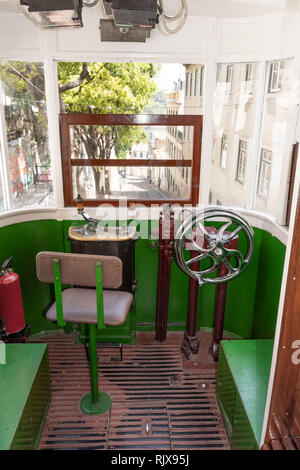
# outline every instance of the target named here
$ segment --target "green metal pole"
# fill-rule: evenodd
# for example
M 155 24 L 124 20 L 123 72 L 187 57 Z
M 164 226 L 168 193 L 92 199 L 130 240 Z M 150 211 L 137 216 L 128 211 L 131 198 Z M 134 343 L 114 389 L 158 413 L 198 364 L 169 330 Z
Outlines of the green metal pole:
M 93 403 L 98 403 L 99 401 L 98 379 L 97 354 L 96 330 L 96 324 L 89 324 L 89 338 L 90 360 L 90 367 L 91 389 L 91 395 Z

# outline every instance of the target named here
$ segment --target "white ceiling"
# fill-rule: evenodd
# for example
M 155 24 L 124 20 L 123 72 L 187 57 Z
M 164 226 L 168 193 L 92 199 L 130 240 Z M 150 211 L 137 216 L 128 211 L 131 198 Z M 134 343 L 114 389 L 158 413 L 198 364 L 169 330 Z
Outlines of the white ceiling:
M 276 12 L 279 11 L 298 11 L 300 6 L 300 0 L 187 0 L 190 16 L 195 16 L 230 17 L 237 17 L 258 16 Z M 20 12 L 19 5 L 19 0 L 0 0 L 0 12 Z M 180 4 L 180 0 L 165 0 L 164 2 L 167 13 L 172 14 L 177 11 Z M 99 11 L 99 7 L 98 5 L 90 9 L 92 12 Z

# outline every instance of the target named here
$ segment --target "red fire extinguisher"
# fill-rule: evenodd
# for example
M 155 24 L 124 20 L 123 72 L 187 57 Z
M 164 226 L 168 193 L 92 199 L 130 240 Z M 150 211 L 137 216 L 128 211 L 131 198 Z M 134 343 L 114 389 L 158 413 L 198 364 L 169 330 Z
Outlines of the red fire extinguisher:
M 20 280 L 18 274 L 14 272 L 11 263 L 13 256 L 3 262 L 0 273 L 0 316 L 2 321 L 1 332 L 1 339 L 7 342 L 23 342 L 30 333 L 30 329 L 25 321 L 22 298 L 20 284 Z

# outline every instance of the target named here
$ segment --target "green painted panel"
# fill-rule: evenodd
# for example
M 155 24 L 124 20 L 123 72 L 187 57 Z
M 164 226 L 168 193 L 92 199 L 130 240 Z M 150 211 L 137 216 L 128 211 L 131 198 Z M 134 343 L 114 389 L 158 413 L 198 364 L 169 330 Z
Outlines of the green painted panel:
M 274 338 L 276 323 L 282 278 L 284 261 L 286 249 L 284 245 L 274 237 L 266 232 L 261 232 L 262 242 L 260 252 L 257 278 L 254 311 L 252 335 L 253 338 Z
M 227 430 L 230 438 L 232 434 L 232 429 L 234 418 L 234 414 L 236 398 L 237 393 L 235 384 L 224 354 L 222 346 L 220 352 L 218 363 L 217 385 L 216 390 L 217 396 L 221 405 L 225 422 L 227 423 Z
M 282 244 L 268 233 L 255 228 L 255 246 L 254 257 L 248 269 L 243 275 L 229 283 L 225 319 L 225 329 L 244 338 L 272 338 L 274 334 L 285 250 Z M 70 244 L 66 237 L 69 226 L 83 223 L 76 220 L 57 221 L 53 220 L 42 220 L 11 225 L 0 229 L 0 261 L 13 254 L 15 271 L 20 275 L 26 321 L 30 324 L 33 332 L 55 329 L 56 325 L 43 317 L 42 312 L 54 298 L 53 287 L 37 281 L 35 271 L 35 257 L 37 252 L 42 250 L 70 252 Z M 158 248 L 152 249 L 148 240 L 138 239 L 136 243 L 136 278 L 139 285 L 135 295 L 136 305 L 136 320 L 139 329 L 154 328 L 156 313 L 157 281 L 158 271 Z M 184 329 L 187 316 L 189 279 L 173 261 L 171 275 L 169 309 L 169 329 Z M 213 324 L 216 286 L 207 285 L 199 289 L 198 318 L 197 326 L 211 328 Z M 141 231 L 150 233 L 150 222 L 144 221 L 139 223 Z
M 231 438 L 231 444 L 232 450 L 258 450 L 259 446 L 259 441 L 256 441 L 251 425 L 245 412 L 244 405 L 239 396 L 237 394 L 236 399 L 235 408 L 235 412 L 233 424 L 233 430 Z
M 257 443 L 260 443 L 267 392 L 273 347 L 273 340 L 233 340 L 231 341 L 222 341 L 221 346 L 231 375 L 234 381 L 238 396 L 242 404 L 244 411 L 241 410 L 240 402 L 236 401 L 234 414 L 233 429 L 233 433 L 240 434 L 243 441 L 248 426 L 247 422 L 249 423 Z M 219 383 L 219 376 L 217 381 Z
M 6 364 L 0 366 L 0 394 L 1 398 L 0 415 L 0 449 L 34 449 L 37 445 L 44 418 L 49 404 L 50 396 L 50 384 L 47 354 L 47 346 L 43 344 L 8 344 L 6 347 Z

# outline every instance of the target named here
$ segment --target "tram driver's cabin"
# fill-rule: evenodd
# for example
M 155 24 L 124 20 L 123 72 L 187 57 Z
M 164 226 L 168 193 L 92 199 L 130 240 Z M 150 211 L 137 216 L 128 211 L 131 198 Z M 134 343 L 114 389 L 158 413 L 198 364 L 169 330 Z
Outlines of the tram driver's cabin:
M 300 56 L 300 0 L 259 0 L 0 0 L 0 450 L 101 450 L 104 459 L 130 450 L 143 457 L 147 450 L 182 454 L 187 459 L 197 450 L 300 450 L 300 247 L 299 150 Z

